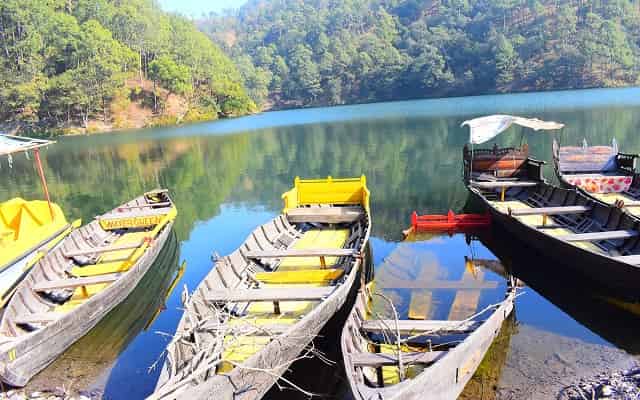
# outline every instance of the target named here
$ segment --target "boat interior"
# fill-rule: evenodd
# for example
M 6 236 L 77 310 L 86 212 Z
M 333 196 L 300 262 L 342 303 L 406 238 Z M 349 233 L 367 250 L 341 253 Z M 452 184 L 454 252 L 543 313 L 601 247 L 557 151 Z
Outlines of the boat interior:
M 533 186 L 492 188 L 484 185 L 474 186 L 494 208 L 513 217 L 526 225 L 585 249 L 611 257 L 616 260 L 636 265 L 640 264 L 640 238 L 638 230 L 638 222 L 619 208 L 607 206 L 591 199 L 579 192 L 569 189 L 564 189 L 543 183 Z
M 369 388 L 387 388 L 412 379 L 437 362 L 466 339 L 491 316 L 495 309 L 480 313 L 488 303 L 495 304 L 504 301 L 506 281 L 465 256 L 462 276 L 451 275 L 450 267 L 444 268 L 432 259 L 430 252 L 403 241 L 377 270 L 375 280 L 359 293 L 356 305 L 345 326 L 342 339 L 343 350 L 350 361 L 348 373 L 353 375 L 357 383 Z M 408 310 L 402 306 L 408 303 Z M 505 282 L 501 284 L 495 278 Z
M 283 213 L 255 229 L 238 249 L 225 257 L 214 256 L 214 267 L 195 291 L 188 302 L 174 342 L 168 346 L 169 380 L 175 381 L 187 376 L 202 363 L 218 360 L 215 372 L 220 375 L 228 372 L 261 350 L 278 336 L 293 329 L 297 323 L 333 293 L 357 267 L 369 233 L 369 195 L 365 177 L 354 179 L 339 179 L 303 180 L 296 178 L 295 187 L 283 195 L 285 206 Z M 208 348 L 214 351 L 206 351 L 207 362 L 202 351 Z M 304 332 L 297 332 L 292 335 L 310 335 Z
M 640 216 L 640 179 L 635 173 L 637 155 L 619 153 L 616 146 L 560 146 L 554 140 L 553 149 L 555 167 L 560 179 L 567 184 L 581 188 L 597 199 L 605 203 L 623 207 L 631 214 Z
M 38 261 L 31 272 L 20 284 L 5 311 L 0 327 L 1 341 L 9 341 L 37 330 L 55 321 L 92 298 L 117 280 L 133 267 L 164 226 L 175 217 L 176 211 L 166 191 L 156 191 L 148 193 L 120 206 L 108 213 L 98 217 L 88 224 L 73 231 L 57 246 Z

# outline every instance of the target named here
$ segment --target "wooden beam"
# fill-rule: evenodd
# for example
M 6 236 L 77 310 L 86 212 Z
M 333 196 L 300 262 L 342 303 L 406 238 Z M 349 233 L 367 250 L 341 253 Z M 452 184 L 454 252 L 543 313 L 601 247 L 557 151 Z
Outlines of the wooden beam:
M 54 321 L 58 319 L 64 315 L 64 313 L 52 312 L 45 312 L 43 313 L 36 313 L 16 316 L 12 321 L 16 324 L 45 324 Z
M 242 302 L 263 301 L 267 302 L 274 301 L 314 301 L 321 300 L 329 296 L 335 289 L 334 285 L 326 287 L 286 287 L 258 289 L 245 289 L 241 290 L 233 289 L 210 290 L 205 297 L 206 300 L 213 302 Z
M 289 221 L 293 223 L 313 222 L 320 223 L 349 223 L 357 221 L 364 213 L 363 207 L 301 207 L 288 210 L 286 214 Z
M 251 258 L 276 258 L 299 257 L 332 257 L 351 256 L 355 256 L 358 254 L 356 250 L 352 249 L 338 248 L 331 248 L 329 249 L 294 249 L 278 250 L 256 251 L 249 251 L 245 253 L 246 257 Z
M 45 281 L 37 283 L 33 286 L 33 290 L 38 291 L 45 291 L 59 289 L 71 288 L 89 285 L 98 284 L 111 283 L 119 279 L 124 274 L 120 273 L 113 273 L 111 274 L 106 274 L 89 277 L 64 279 L 59 280 Z
M 524 209 L 517 209 L 513 210 L 509 207 L 509 214 L 513 216 L 542 215 L 551 215 L 574 214 L 580 214 L 591 210 L 591 207 L 583 206 L 566 206 L 564 207 L 544 207 Z
M 354 353 L 349 355 L 354 366 L 360 366 L 377 367 L 398 365 L 398 358 L 397 354 L 391 353 Z M 446 351 L 433 351 L 429 352 L 405 352 L 401 353 L 402 362 L 406 365 L 413 364 L 430 364 L 436 361 L 447 353 Z
M 142 246 L 146 242 L 142 241 L 142 242 L 135 243 L 123 245 L 110 246 L 96 247 L 90 249 L 74 251 L 63 253 L 64 257 L 69 258 L 76 256 L 91 255 L 130 249 L 136 249 Z
M 613 230 L 615 231 L 596 232 L 577 234 L 573 234 L 556 236 L 556 238 L 562 240 L 570 242 L 583 241 L 598 241 L 602 240 L 625 239 L 630 238 L 638 236 L 638 232 L 630 230 Z
M 450 332 L 463 333 L 472 331 L 482 323 L 478 321 L 467 321 L 441 320 L 426 320 L 422 321 L 412 320 L 398 320 L 398 327 L 401 333 L 415 333 L 436 330 Z M 362 324 L 361 329 L 366 332 L 373 333 L 377 333 L 386 332 L 390 329 L 396 331 L 396 321 L 392 320 L 365 320 Z
M 537 186 L 540 182 L 530 181 L 500 181 L 484 182 L 472 181 L 471 186 L 488 189 L 495 188 L 500 188 L 523 187 L 532 187 Z
M 160 203 L 146 204 L 138 205 L 132 206 L 134 205 L 128 206 L 122 206 L 115 208 L 118 210 L 123 210 L 144 208 L 157 207 L 167 207 L 172 205 L 172 203 L 170 202 L 158 202 Z

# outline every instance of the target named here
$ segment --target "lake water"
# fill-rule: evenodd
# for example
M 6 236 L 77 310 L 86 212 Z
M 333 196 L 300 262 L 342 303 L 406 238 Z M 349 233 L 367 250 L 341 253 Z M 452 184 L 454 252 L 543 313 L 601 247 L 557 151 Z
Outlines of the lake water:
M 157 360 L 181 317 L 180 297 L 184 287 L 193 290 L 211 268 L 211 253 L 227 254 L 237 247 L 252 229 L 276 215 L 282 207 L 280 195 L 290 187 L 294 177 L 353 176 L 366 175 L 372 195 L 373 231 L 371 242 L 374 266 L 380 266 L 402 248 L 434 254 L 451 275 L 462 273 L 465 255 L 495 259 L 494 253 L 528 285 L 517 302 L 515 315 L 496 346 L 491 378 L 478 377 L 481 393 L 469 391 L 465 398 L 552 398 L 567 382 L 611 368 L 621 368 L 629 364 L 640 351 L 639 325 L 633 305 L 611 306 L 614 301 L 593 295 L 592 291 L 557 273 L 544 259 L 499 233 L 472 239 L 462 235 L 430 237 L 415 243 L 400 243 L 411 212 L 432 213 L 463 210 L 468 198 L 461 177 L 461 149 L 468 138 L 468 131 L 459 127 L 463 120 L 486 114 L 509 113 L 565 122 L 566 127 L 558 136 L 563 143 L 580 143 L 584 137 L 592 144 L 607 144 L 615 136 L 623 152 L 640 153 L 640 89 L 614 89 L 457 98 L 274 112 L 242 118 L 171 128 L 154 129 L 61 139 L 43 153 L 52 198 L 62 206 L 68 217 L 87 220 L 155 186 L 169 188 L 180 211 L 173 238 L 160 261 L 131 296 L 90 333 L 32 381 L 29 390 L 61 386 L 92 390 L 111 399 L 142 398 L 153 390 L 159 371 L 149 369 Z M 0 159 L 0 200 L 19 195 L 29 198 L 41 198 L 38 178 L 31 161 L 21 155 L 14 158 L 11 168 L 6 158 Z M 334 398 L 348 398 L 339 369 L 302 363 L 294 365 L 290 377 Z M 525 133 L 517 127 L 498 137 L 497 144 L 517 144 L 524 139 L 537 159 L 551 160 L 552 133 Z M 268 398 L 296 398 L 296 392 L 272 390 Z M 329 355 L 334 354 L 337 338 L 321 338 Z M 552 168 L 547 165 L 546 178 L 553 178 Z M 173 282 L 178 286 L 164 299 Z M 499 278 L 488 272 L 489 280 Z

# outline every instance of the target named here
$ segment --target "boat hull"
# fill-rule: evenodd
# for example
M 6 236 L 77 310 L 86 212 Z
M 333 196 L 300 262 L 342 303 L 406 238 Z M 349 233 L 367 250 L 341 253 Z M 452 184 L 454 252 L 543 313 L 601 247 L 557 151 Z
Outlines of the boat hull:
M 529 226 L 501 212 L 495 208 L 475 189 L 471 188 L 470 192 L 475 199 L 484 205 L 491 215 L 493 223 L 534 250 L 540 253 L 542 262 L 546 259 L 551 259 L 558 263 L 558 267 L 567 269 L 594 283 L 604 285 L 613 290 L 621 290 L 628 294 L 635 293 L 640 285 L 640 272 L 637 267 L 613 259 L 573 245 L 569 243 L 555 238 Z
M 507 294 L 506 298 L 487 320 L 483 323 L 461 343 L 452 349 L 448 350 L 447 354 L 425 369 L 417 376 L 391 386 L 382 388 L 373 388 L 357 380 L 354 366 L 349 356 L 353 331 L 358 329 L 356 305 L 349 316 L 341 335 L 341 344 L 346 373 L 353 396 L 359 400 L 453 400 L 457 399 L 475 372 L 487 351 L 499 333 L 503 323 L 510 315 L 514 306 L 515 292 L 512 288 Z M 359 302 L 365 302 L 362 290 L 359 294 Z
M 101 295 L 88 300 L 77 312 L 68 314 L 57 321 L 37 331 L 29 338 L 18 343 L 15 347 L 10 345 L 2 347 L 2 351 L 6 356 L 0 371 L 0 378 L 5 382 L 11 385 L 20 387 L 25 385 L 32 377 L 51 363 L 65 350 L 89 331 L 116 306 L 122 302 L 134 289 L 153 264 L 161 250 L 173 226 L 171 221 L 159 235 L 151 249 L 146 252 L 129 272 L 126 278 L 115 282 L 103 291 Z

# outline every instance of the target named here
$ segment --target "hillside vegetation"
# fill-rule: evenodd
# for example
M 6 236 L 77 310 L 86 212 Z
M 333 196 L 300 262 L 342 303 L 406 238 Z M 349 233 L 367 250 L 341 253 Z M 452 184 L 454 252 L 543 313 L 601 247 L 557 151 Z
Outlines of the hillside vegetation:
M 0 5 L 0 122 L 35 133 L 50 134 L 72 131 L 100 130 L 190 120 L 212 119 L 221 116 L 246 114 L 256 107 L 246 93 L 239 72 L 230 59 L 188 20 L 162 12 L 154 0 L 1 0 Z
M 261 103 L 278 107 L 353 103 L 386 100 L 517 91 L 620 86 L 638 84 L 640 64 L 640 2 L 636 0 L 459 0 L 439 1 L 417 0 L 251 0 L 236 13 L 224 16 L 212 15 L 198 24 L 232 57 L 243 75 L 252 97 Z

